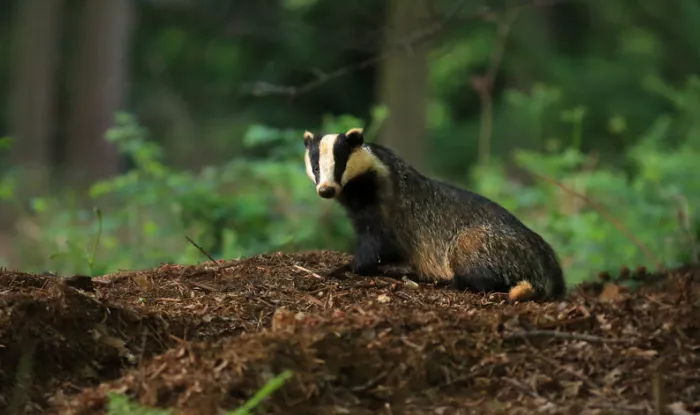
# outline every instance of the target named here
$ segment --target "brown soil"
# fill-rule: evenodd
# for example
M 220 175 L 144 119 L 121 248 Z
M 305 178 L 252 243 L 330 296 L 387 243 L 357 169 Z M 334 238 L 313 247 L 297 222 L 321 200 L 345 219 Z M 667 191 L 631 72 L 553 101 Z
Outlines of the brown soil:
M 64 278 L 0 271 L 0 413 L 47 413 L 106 414 L 109 392 L 119 392 L 145 405 L 177 409 L 180 413 L 208 415 L 239 407 L 276 374 L 290 368 L 294 376 L 262 404 L 264 413 L 293 414 L 383 414 L 526 413 L 542 407 L 550 413 L 653 413 L 658 404 L 677 413 L 700 413 L 700 267 L 688 267 L 643 278 L 645 284 L 641 290 L 627 291 L 621 283 L 592 284 L 575 289 L 565 302 L 508 304 L 492 296 L 463 293 L 444 287 L 411 283 L 385 277 L 329 279 L 319 276 L 350 257 L 323 251 L 291 255 L 267 254 L 227 264 L 204 264 L 197 266 L 168 266 L 95 278 Z

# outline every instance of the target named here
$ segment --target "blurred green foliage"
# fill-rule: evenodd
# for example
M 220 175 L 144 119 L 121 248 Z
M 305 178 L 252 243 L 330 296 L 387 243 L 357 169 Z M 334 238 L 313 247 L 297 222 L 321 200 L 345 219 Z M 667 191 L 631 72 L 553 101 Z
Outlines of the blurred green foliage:
M 133 160 L 134 168 L 119 177 L 93 184 L 90 194 L 95 206 L 104 207 L 100 221 L 93 211 L 71 208 L 71 195 L 33 199 L 31 220 L 40 232 L 34 240 L 27 238 L 26 262 L 36 270 L 49 268 L 64 272 L 97 275 L 122 269 L 151 267 L 163 262 L 187 264 L 205 260 L 200 251 L 185 240 L 186 234 L 216 258 L 235 258 L 276 250 L 332 249 L 351 250 L 353 237 L 349 223 L 336 203 L 318 198 L 304 171 L 302 130 L 282 129 L 252 124 L 244 136 L 241 155 L 220 166 L 209 166 L 197 172 L 173 169 L 164 162 L 162 149 L 149 138 L 146 130 L 129 114 L 118 114 L 116 125 L 106 136 Z M 672 114 L 661 114 L 625 154 L 624 168 L 601 166 L 594 155 L 581 152 L 583 109 L 560 109 L 561 92 L 540 84 L 527 93 L 510 91 L 510 105 L 521 110 L 524 123 L 541 124 L 545 111 L 551 115 L 545 121 L 570 123 L 570 137 L 551 141 L 545 151 L 517 150 L 510 159 L 497 159 L 490 164 L 475 166 L 469 179 L 457 182 L 501 203 L 553 244 L 562 260 L 570 284 L 594 276 L 597 271 L 619 269 L 622 265 L 654 267 L 654 263 L 611 223 L 577 196 L 539 179 L 531 173 L 552 178 L 601 205 L 668 267 L 692 260 L 692 249 L 698 242 L 700 214 L 694 208 L 700 201 L 700 179 L 693 172 L 700 158 L 691 114 L 699 108 L 685 104 Z M 341 131 L 364 123 L 358 118 L 346 115 L 324 117 L 320 130 Z M 687 122 L 685 141 L 675 149 L 666 145 L 670 134 Z M 373 121 L 366 130 L 371 133 L 387 114 L 386 108 L 375 108 Z M 693 85 L 686 90 L 673 92 L 668 98 L 686 104 Z
M 130 57 L 129 113 L 121 114 L 106 138 L 114 142 L 134 168 L 111 180 L 94 184 L 88 205 L 100 207 L 101 220 L 72 192 L 32 199 L 17 228 L 21 268 L 99 274 L 125 268 L 151 267 L 161 262 L 193 263 L 205 258 L 184 239 L 188 236 L 217 258 L 234 258 L 273 250 L 352 249 L 352 232 L 337 204 L 318 198 L 303 169 L 302 130 L 341 130 L 363 124 L 374 137 L 388 110 L 375 106 L 376 68 L 350 73 L 297 97 L 249 95 L 256 82 L 295 87 L 377 54 L 386 2 L 369 1 L 294 0 L 253 2 L 160 0 L 135 2 L 139 18 Z M 475 18 L 474 11 L 488 2 L 473 2 L 440 35 L 429 55 L 428 152 L 430 170 L 436 175 L 482 193 L 509 208 L 554 245 L 572 282 L 624 265 L 653 265 L 629 239 L 580 199 L 529 174 L 544 174 L 595 200 L 669 266 L 690 260 L 700 234 L 697 210 L 700 178 L 695 172 L 700 149 L 700 79 L 692 75 L 700 65 L 700 3 L 694 0 L 666 2 L 563 1 L 555 7 L 534 7 L 522 11 L 513 26 L 493 92 L 492 165 L 477 165 L 480 101 L 470 82 L 484 72 L 497 39 L 494 22 Z M 10 175 L 0 176 L 0 198 L 22 211 L 28 206 L 16 199 L 17 182 Z M 9 46 L 11 1 L 0 7 L 0 47 Z M 432 11 L 439 16 L 454 7 L 454 0 L 433 1 Z M 10 59 L 0 56 L 0 80 L 9 79 Z M 491 3 L 497 15 L 509 2 Z M 7 95 L 10 82 L 0 82 L 0 94 Z M 1 139 L 0 154 L 12 141 Z M 9 113 L 4 101 L 0 113 Z
M 150 267 L 160 263 L 194 263 L 204 258 L 196 247 L 187 243 L 185 236 L 189 236 L 207 252 L 218 258 L 236 258 L 273 250 L 294 250 L 318 248 L 350 249 L 351 228 L 337 205 L 319 199 L 303 169 L 303 130 L 277 129 L 253 124 L 244 135 L 244 154 L 223 165 L 207 167 L 198 172 L 173 169 L 163 162 L 162 149 L 147 137 L 147 133 L 130 114 L 118 114 L 115 127 L 105 136 L 134 161 L 134 168 L 114 179 L 97 182 L 89 190 L 93 204 L 106 207 L 99 221 L 89 211 L 75 207 L 70 196 L 36 198 L 31 201 L 32 220 L 41 233 L 27 243 L 32 249 L 22 250 L 23 262 L 31 264 L 30 269 L 56 269 L 62 272 L 98 275 L 117 270 Z M 337 117 L 327 116 L 320 128 L 326 130 L 344 130 L 363 123 L 358 119 L 348 115 Z M 98 242 L 96 265 L 91 265 L 91 257 L 81 246 L 94 246 Z M 384 116 L 380 108 L 374 114 Z

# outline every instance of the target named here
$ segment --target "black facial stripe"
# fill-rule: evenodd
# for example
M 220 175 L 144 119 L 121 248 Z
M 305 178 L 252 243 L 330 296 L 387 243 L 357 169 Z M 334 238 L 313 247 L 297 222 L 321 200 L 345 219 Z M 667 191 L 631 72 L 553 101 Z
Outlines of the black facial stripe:
M 319 146 L 320 141 L 318 139 L 314 139 L 309 147 L 309 156 L 313 174 L 315 178 L 315 182 L 318 183 L 319 181 L 319 177 L 320 173 L 319 164 L 320 151 Z
M 352 149 L 343 138 L 345 137 L 339 136 L 334 145 L 333 152 L 333 156 L 335 160 L 334 171 L 334 179 L 336 183 L 340 184 L 341 180 L 346 168 L 348 160 L 350 156 Z

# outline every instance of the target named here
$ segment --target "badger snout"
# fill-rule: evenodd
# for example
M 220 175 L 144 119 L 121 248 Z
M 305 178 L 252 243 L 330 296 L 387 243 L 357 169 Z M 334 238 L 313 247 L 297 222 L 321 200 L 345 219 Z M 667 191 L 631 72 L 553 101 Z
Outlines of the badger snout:
M 329 199 L 334 197 L 337 193 L 336 188 L 332 186 L 320 186 L 317 191 L 318 195 L 322 197 L 323 198 Z

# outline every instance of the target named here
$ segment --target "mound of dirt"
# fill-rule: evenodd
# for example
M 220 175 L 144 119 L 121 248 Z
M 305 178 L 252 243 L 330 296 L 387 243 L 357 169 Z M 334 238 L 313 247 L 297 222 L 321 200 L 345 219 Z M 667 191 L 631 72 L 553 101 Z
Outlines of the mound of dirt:
M 263 402 L 264 413 L 347 414 L 380 413 L 524 413 L 543 408 L 550 413 L 650 413 L 657 405 L 691 413 L 700 411 L 700 267 L 689 267 L 644 277 L 645 288 L 632 292 L 613 279 L 575 289 L 564 302 L 506 304 L 498 298 L 383 277 L 328 279 L 321 275 L 350 258 L 343 254 L 321 251 L 291 255 L 267 254 L 229 263 L 177 266 L 165 265 L 157 269 L 116 274 L 90 280 L 0 272 L 0 412 L 102 414 L 107 412 L 108 394 L 117 391 L 142 404 L 190 414 L 214 414 L 239 407 L 275 375 L 289 369 L 293 373 L 284 386 Z

